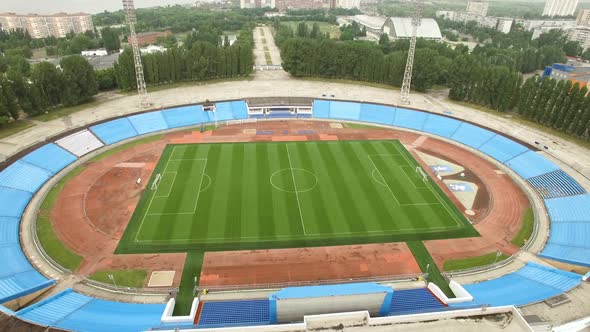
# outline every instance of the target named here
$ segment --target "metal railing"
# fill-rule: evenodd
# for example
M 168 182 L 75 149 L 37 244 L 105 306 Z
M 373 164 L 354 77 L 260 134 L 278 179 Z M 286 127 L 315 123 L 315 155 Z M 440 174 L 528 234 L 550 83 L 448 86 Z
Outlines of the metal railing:
M 119 293 L 141 295 L 170 295 L 178 293 L 179 287 L 164 287 L 142 288 L 135 288 L 131 287 L 119 286 L 94 280 L 87 278 L 83 278 L 83 283 L 88 286 L 112 292 Z

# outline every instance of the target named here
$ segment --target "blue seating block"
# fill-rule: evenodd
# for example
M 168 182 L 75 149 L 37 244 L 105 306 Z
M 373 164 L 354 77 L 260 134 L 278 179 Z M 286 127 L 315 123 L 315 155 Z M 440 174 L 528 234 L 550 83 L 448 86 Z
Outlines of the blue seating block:
M 20 218 L 24 210 L 32 197 L 32 193 L 31 192 L 2 187 L 0 187 L 0 202 L 4 202 L 0 206 L 0 216 L 13 217 Z
M 585 189 L 569 175 L 560 169 L 560 170 L 555 171 L 531 178 L 527 180 L 537 191 L 543 198 L 555 198 L 559 197 L 580 195 L 586 193 Z
M 420 313 L 444 310 L 444 309 L 448 308 L 443 304 L 426 288 L 418 288 L 420 289 L 397 290 L 394 291 L 389 315 L 400 315 Z
M 169 128 L 175 128 L 187 126 L 193 126 L 204 122 L 208 122 L 208 116 L 204 113 L 202 105 L 191 105 L 193 106 L 188 106 L 168 109 L 161 112 Z
M 581 247 L 549 242 L 543 249 L 542 253 L 539 253 L 539 257 L 541 257 L 572 264 L 590 267 L 590 250 L 587 246 Z
M 451 139 L 476 149 L 478 149 L 485 143 L 492 139 L 496 134 L 488 130 L 472 125 L 468 123 L 463 123 L 455 132 L 452 136 Z
M 395 126 L 412 129 L 420 131 L 424 125 L 425 122 L 428 115 L 428 113 L 412 110 L 397 107 L 395 117 L 393 124 Z
M 18 233 L 19 235 L 19 229 L 20 219 L 15 217 L 8 217 L 0 216 L 0 246 L 18 244 L 19 240 Z
M 331 101 L 330 104 L 330 118 L 347 120 L 358 121 L 360 116 L 361 108 L 361 103 Z
M 130 116 L 128 118 L 132 125 L 135 129 L 138 134 L 141 135 L 153 132 L 160 131 L 168 129 L 168 126 L 165 120 L 161 111 L 156 111 Z
M 51 174 L 55 174 L 75 161 L 77 157 L 64 149 L 53 143 L 49 143 L 24 156 L 21 160 L 49 171 Z
M 231 104 L 234 119 L 247 119 L 248 117 L 248 107 L 246 102 L 242 100 L 238 100 L 240 101 L 232 101 Z
M 6 276 L 0 278 L 0 304 L 40 290 L 52 285 L 55 284 L 55 280 L 49 280 L 31 267 L 28 271 L 21 272 Z
M 431 114 L 426 120 L 423 127 L 423 131 L 446 138 L 450 138 L 455 132 L 461 124 L 461 122 L 457 120 L 450 118 L 437 115 Z
M 396 110 L 394 107 L 380 105 L 368 104 L 362 104 L 360 113 L 359 120 L 360 121 L 371 123 L 376 123 L 386 125 L 392 125 L 395 116 Z
M 44 300 L 17 312 L 17 317 L 36 324 L 44 326 L 52 326 L 93 300 L 93 298 L 75 292 L 70 289 L 64 291 Z M 88 322 L 88 325 L 92 325 L 96 322 Z
M 314 117 L 319 118 L 330 118 L 330 101 L 322 100 L 314 100 L 313 103 L 313 111 Z
M 215 108 L 214 117 L 211 121 L 223 121 L 232 120 L 234 119 L 233 106 L 232 102 L 221 102 L 215 104 Z
M 53 174 L 49 171 L 19 160 L 18 160 L 0 172 L 0 186 L 29 192 L 32 193 L 36 192 Z
M 501 135 L 497 135 L 482 145 L 479 150 L 491 157 L 503 163 L 529 150 L 528 148 L 512 140 Z
M 270 319 L 269 310 L 269 299 L 261 300 L 248 300 L 230 301 L 208 302 L 204 302 L 198 324 L 199 327 L 215 327 L 241 325 L 264 325 L 269 324 Z
M 561 222 L 590 222 L 590 194 L 564 197 L 548 199 L 546 199 L 545 202 L 552 223 Z
M 91 131 L 103 141 L 107 145 L 111 144 L 127 139 L 137 136 L 138 134 L 134 127 L 132 125 L 128 118 L 122 118 L 107 122 L 96 125 L 90 127 Z
M 527 179 L 560 169 L 557 165 L 548 160 L 541 155 L 531 150 L 517 156 L 511 159 L 504 163 L 518 174 L 525 179 Z

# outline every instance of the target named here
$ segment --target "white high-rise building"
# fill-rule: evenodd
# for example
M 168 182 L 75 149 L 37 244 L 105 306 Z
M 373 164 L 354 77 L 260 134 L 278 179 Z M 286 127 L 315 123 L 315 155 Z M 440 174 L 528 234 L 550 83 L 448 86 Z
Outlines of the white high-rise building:
M 61 13 L 50 15 L 40 15 L 34 14 L 20 15 L 13 13 L 2 13 L 0 16 L 0 24 L 3 30 L 8 31 L 16 29 L 22 29 L 27 30 L 31 37 L 36 39 L 41 38 L 46 38 L 51 36 L 59 38 L 65 37 L 67 33 L 72 31 L 75 33 L 82 33 L 88 30 L 94 30 L 91 14 L 81 13 L 69 14 Z
M 583 9 L 582 11 L 581 9 L 577 17 L 576 22 L 577 26 L 581 26 L 590 27 L 590 10 L 588 9 Z
M 547 0 L 545 7 L 544 6 L 543 16 L 571 16 L 575 13 L 579 0 Z
M 487 15 L 489 4 L 487 0 L 469 0 L 467 4 L 466 12 L 482 16 L 487 16 Z

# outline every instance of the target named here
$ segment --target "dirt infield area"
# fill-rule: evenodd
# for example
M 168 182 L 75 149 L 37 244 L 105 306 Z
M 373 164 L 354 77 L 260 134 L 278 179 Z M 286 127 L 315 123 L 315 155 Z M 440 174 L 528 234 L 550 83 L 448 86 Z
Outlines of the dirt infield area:
M 519 249 L 509 243 L 520 228 L 522 212 L 529 206 L 526 197 L 507 175 L 501 174 L 493 164 L 454 145 L 413 133 L 397 130 L 377 128 L 333 128 L 329 122 L 299 121 L 273 121 L 227 126 L 209 132 L 187 131 L 166 134 L 160 141 L 137 145 L 86 165 L 85 170 L 67 183 L 51 212 L 51 220 L 58 236 L 68 247 L 85 258 L 77 273 L 85 276 L 99 270 L 112 269 L 144 268 L 150 271 L 161 270 L 176 270 L 175 285 L 179 284 L 186 254 L 113 255 L 114 250 L 128 223 L 149 178 L 166 144 L 173 143 L 331 140 L 370 139 L 399 139 L 422 164 L 415 151 L 434 154 L 442 153 L 447 159 L 463 166 L 471 175 L 470 179 L 480 187 L 473 215 L 466 215 L 483 237 L 478 238 L 428 241 L 424 242 L 440 268 L 445 260 L 482 255 L 498 250 L 510 255 Z M 419 273 L 420 270 L 405 242 L 350 246 L 205 253 L 200 285 L 205 286 L 288 282 L 369 277 Z M 436 181 L 461 211 L 465 210 L 443 183 Z M 140 185 L 135 184 L 138 177 L 144 179 Z

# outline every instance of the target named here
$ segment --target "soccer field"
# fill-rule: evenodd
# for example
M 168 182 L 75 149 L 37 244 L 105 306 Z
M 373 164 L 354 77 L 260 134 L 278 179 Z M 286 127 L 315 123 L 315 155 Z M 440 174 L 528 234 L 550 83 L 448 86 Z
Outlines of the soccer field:
M 256 249 L 384 242 L 478 236 L 476 231 L 432 180 L 416 171 L 418 164 L 398 141 L 340 141 L 332 142 L 215 143 L 211 144 L 171 145 L 166 147 L 117 249 L 117 253 L 207 250 Z

